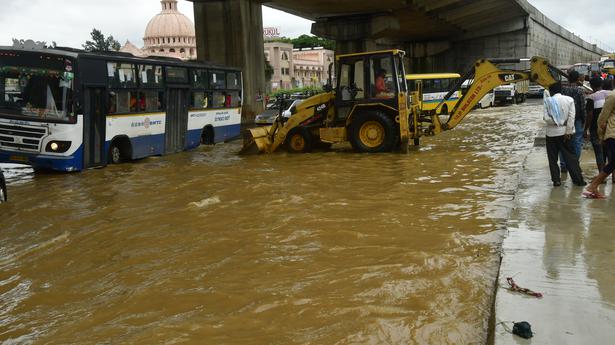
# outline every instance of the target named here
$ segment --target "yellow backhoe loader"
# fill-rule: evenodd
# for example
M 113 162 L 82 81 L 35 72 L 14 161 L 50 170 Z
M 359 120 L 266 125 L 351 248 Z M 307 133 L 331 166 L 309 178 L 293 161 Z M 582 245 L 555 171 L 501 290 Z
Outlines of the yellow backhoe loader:
M 254 128 L 245 133 L 243 153 L 255 152 L 272 153 L 284 145 L 290 153 L 309 152 L 315 147 L 345 142 L 349 142 L 356 151 L 369 153 L 384 152 L 396 150 L 407 151 L 410 140 L 417 146 L 421 136 L 431 136 L 456 127 L 483 97 L 497 86 L 527 80 L 531 80 L 547 88 L 565 74 L 552 66 L 543 58 L 537 57 L 531 58 L 531 69 L 527 71 L 503 70 L 495 66 L 499 63 L 520 63 L 522 59 L 497 59 L 477 61 L 469 72 L 450 91 L 445 100 L 458 91 L 465 80 L 474 80 L 450 114 L 447 122 L 441 123 L 437 109 L 443 105 L 444 101 L 435 109 L 424 113 L 420 108 L 422 96 L 421 90 L 409 93 L 406 83 L 403 59 L 405 54 L 401 49 L 353 54 L 336 56 L 336 89 L 329 87 L 325 92 L 307 99 L 290 111 L 292 115 L 288 120 L 279 115 L 271 126 Z

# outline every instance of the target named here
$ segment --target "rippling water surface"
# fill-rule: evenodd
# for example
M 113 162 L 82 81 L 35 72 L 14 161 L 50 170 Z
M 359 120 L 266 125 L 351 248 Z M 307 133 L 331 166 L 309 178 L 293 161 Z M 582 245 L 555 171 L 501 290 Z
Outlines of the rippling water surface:
M 239 142 L 75 174 L 33 174 L 30 169 L 4 165 L 9 182 L 10 203 L 0 205 L 0 341 L 7 343 L 124 343 L 293 344 L 457 344 L 482 342 L 485 338 L 497 270 L 501 228 L 507 216 L 523 159 L 532 144 L 537 121 L 541 116 L 540 106 L 530 104 L 475 112 L 461 127 L 438 137 L 423 140 L 421 147 L 407 154 L 358 155 L 344 147 L 305 155 L 237 156 Z

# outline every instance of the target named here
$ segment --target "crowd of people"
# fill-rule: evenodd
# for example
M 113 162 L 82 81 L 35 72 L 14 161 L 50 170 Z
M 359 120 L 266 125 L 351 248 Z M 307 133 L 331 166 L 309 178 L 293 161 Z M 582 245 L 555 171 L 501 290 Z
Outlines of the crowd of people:
M 546 123 L 546 143 L 551 179 L 555 187 L 561 186 L 561 173 L 568 173 L 574 185 L 579 186 L 587 186 L 583 193 L 585 197 L 595 199 L 605 197 L 598 190 L 599 186 L 607 181 L 608 175 L 613 175 L 612 179 L 615 184 L 615 116 L 615 92 L 613 92 L 613 79 L 596 76 L 589 80 L 591 91 L 583 85 L 583 80 L 577 71 L 570 71 L 568 78 L 568 85 L 564 87 L 561 82 L 552 85 L 545 94 L 544 103 L 544 119 Z M 583 145 L 586 140 L 590 142 L 593 149 L 598 173 L 588 186 L 583 176 L 583 172 L 580 166 L 580 161 Z

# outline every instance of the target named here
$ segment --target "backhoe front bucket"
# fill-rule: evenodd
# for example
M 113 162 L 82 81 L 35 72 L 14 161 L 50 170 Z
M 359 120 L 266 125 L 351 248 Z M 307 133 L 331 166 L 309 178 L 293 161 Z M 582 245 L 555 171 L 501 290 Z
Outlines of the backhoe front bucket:
M 244 132 L 243 137 L 244 144 L 240 154 L 251 154 L 264 153 L 268 152 L 271 145 L 270 137 L 269 133 L 273 126 L 267 126 L 265 127 L 258 127 L 248 130 Z

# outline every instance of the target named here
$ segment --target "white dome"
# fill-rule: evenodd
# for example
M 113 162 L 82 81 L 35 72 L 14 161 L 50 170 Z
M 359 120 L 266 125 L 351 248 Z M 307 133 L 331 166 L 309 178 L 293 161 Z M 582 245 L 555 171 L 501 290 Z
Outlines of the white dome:
M 161 13 L 160 13 L 151 19 L 146 28 L 144 38 L 173 37 L 195 37 L 195 30 L 194 25 L 189 18 L 177 10 L 177 0 L 163 0 L 161 3 L 163 8 Z
M 196 57 L 196 38 L 194 25 L 190 19 L 177 10 L 177 0 L 161 0 L 162 11 L 149 21 L 145 31 L 144 40 L 144 50 L 146 54 L 157 55 L 173 56 L 187 59 Z

